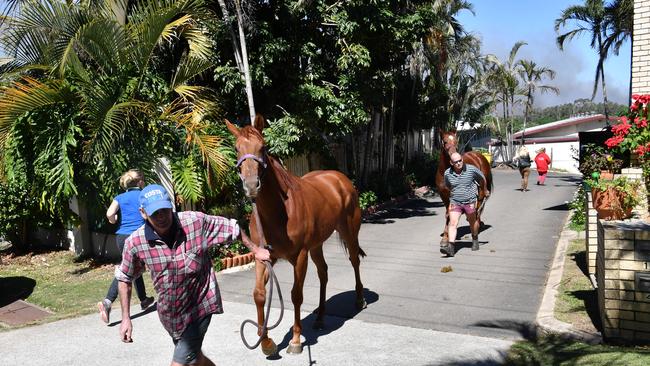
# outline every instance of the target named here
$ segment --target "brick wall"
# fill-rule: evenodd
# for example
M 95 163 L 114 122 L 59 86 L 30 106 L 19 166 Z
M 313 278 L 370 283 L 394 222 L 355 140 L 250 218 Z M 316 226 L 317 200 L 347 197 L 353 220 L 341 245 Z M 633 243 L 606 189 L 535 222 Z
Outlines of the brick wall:
M 619 222 L 598 220 L 598 247 L 596 276 L 598 284 L 597 292 L 604 337 L 609 340 L 622 340 L 634 343 L 650 343 L 650 292 L 640 291 L 635 281 L 635 272 L 650 273 L 650 263 L 639 257 L 635 250 L 640 248 L 640 244 L 650 242 L 650 225 L 643 222 Z
M 634 0 L 634 27 L 632 47 L 632 94 L 650 94 L 650 0 Z

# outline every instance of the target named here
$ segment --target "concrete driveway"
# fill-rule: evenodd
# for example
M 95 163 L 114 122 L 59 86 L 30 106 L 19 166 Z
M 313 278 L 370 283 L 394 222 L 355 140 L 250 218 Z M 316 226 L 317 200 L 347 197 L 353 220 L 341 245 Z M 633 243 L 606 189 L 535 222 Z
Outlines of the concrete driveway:
M 249 351 L 241 343 L 239 326 L 244 319 L 256 317 L 251 295 L 254 282 L 253 270 L 218 275 L 226 312 L 214 318 L 204 342 L 204 352 L 220 365 L 497 365 L 507 349 L 535 319 L 553 251 L 568 211 L 565 203 L 576 189 L 577 179 L 567 175 L 551 174 L 545 187 L 532 186 L 529 192 L 518 192 L 519 178 L 517 171 L 495 171 L 495 189 L 485 211 L 484 220 L 487 226 L 480 236 L 482 250 L 471 253 L 469 239 L 454 258 L 441 258 L 438 248 L 445 212 L 437 198 L 410 201 L 406 205 L 382 213 L 363 225 L 360 235 L 361 244 L 368 256 L 362 260 L 361 271 L 368 307 L 359 313 L 354 309 L 353 271 L 337 239 L 332 237 L 324 246 L 329 269 L 326 327 L 324 331 L 311 331 L 312 313 L 318 303 L 318 281 L 313 264 L 309 267 L 301 316 L 304 323 L 304 352 L 300 355 L 286 355 L 292 320 L 290 296 L 292 269 L 286 262 L 277 263 L 276 268 L 288 310 L 282 323 L 270 333 L 281 348 L 277 356 L 265 358 L 259 350 Z M 96 314 L 0 333 L 0 364 L 55 365 L 169 365 L 173 346 L 154 313 L 138 314 L 134 319 L 134 343 L 124 344 L 118 338 L 119 311 L 111 316 L 116 322 L 106 327 Z M 460 234 L 468 233 L 467 222 L 462 220 Z M 452 272 L 441 273 L 443 266 L 451 266 Z M 272 321 L 277 314 L 277 300 Z

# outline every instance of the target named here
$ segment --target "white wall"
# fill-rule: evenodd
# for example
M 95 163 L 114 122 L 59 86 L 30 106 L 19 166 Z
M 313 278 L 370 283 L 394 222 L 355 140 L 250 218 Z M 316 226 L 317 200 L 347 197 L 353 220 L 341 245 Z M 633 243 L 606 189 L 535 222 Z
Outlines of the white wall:
M 570 173 L 581 174 L 577 168 L 577 163 L 572 156 L 571 147 L 577 150 L 578 148 L 578 142 L 541 143 L 535 144 L 526 144 L 532 160 L 536 155 L 535 151 L 543 147 L 546 148 L 546 153 L 552 160 L 551 169 L 560 169 Z M 498 155 L 498 151 L 495 155 L 495 150 L 499 150 L 497 146 L 493 146 L 489 149 L 493 156 L 494 162 L 503 162 L 503 159 Z M 533 160 L 532 168 L 536 170 L 536 166 Z

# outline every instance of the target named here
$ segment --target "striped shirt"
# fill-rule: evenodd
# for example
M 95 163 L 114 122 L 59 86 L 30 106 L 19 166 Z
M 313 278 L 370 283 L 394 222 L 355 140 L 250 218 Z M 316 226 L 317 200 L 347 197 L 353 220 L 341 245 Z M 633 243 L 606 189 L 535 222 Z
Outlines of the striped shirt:
M 223 313 L 222 300 L 209 254 L 209 247 L 229 241 L 240 236 L 239 227 L 235 220 L 217 216 L 212 216 L 197 212 L 181 212 L 173 214 L 177 230 L 173 247 L 168 246 L 154 231 L 148 223 L 133 232 L 125 242 L 122 261 L 115 271 L 116 278 L 120 281 L 130 283 L 144 271 L 144 264 L 149 269 L 158 298 L 157 310 L 161 322 L 173 339 L 179 339 L 187 326 L 209 314 Z
M 478 186 L 482 184 L 485 180 L 484 176 L 479 169 L 472 165 L 468 164 L 464 164 L 460 173 L 456 173 L 452 166 L 445 171 L 444 177 L 446 186 L 450 188 L 450 202 L 454 204 L 469 204 L 477 201 L 478 193 Z

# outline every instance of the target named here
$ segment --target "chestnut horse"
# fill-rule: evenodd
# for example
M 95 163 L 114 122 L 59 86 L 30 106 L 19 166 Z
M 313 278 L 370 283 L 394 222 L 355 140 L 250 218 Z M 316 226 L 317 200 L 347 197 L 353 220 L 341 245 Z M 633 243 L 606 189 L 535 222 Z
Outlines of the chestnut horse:
M 444 231 L 442 235 L 441 243 L 445 243 L 449 240 L 448 235 L 450 191 L 446 185 L 444 179 L 444 173 L 451 166 L 450 159 L 451 154 L 457 152 L 457 147 L 458 141 L 455 131 L 441 131 L 442 146 L 435 178 L 437 189 L 444 204 L 446 209 L 446 221 Z M 462 157 L 465 164 L 470 164 L 476 166 L 482 173 L 486 179 L 487 187 L 491 192 L 493 188 L 493 181 L 490 164 L 486 158 L 479 152 L 475 151 L 470 151 L 462 154 Z M 485 193 L 480 185 L 479 188 L 479 196 L 477 202 L 477 219 L 482 226 L 481 216 L 486 200 Z
M 271 246 L 271 264 L 275 263 L 280 257 L 293 264 L 294 280 L 291 296 L 294 307 L 294 318 L 293 333 L 287 353 L 302 353 L 302 346 L 300 338 L 302 330 L 300 308 L 303 301 L 303 288 L 309 255 L 316 266 L 320 284 L 320 296 L 314 328 L 322 329 L 325 312 L 326 288 L 328 279 L 327 266 L 323 254 L 323 243 L 336 230 L 339 234 L 354 270 L 357 309 L 366 307 L 359 270 L 360 258 L 366 255 L 359 245 L 358 239 L 361 217 L 357 191 L 350 180 L 339 171 L 313 171 L 300 178 L 287 171 L 278 160 L 268 154 L 262 134 L 264 120 L 259 115 L 255 120 L 255 127 L 247 126 L 240 129 L 226 120 L 227 127 L 236 138 L 239 172 L 246 195 L 255 202 L 264 237 Z M 264 264 L 257 261 L 256 266 L 256 285 L 253 293 L 257 311 L 258 324 L 264 324 L 265 285 L 269 275 Z M 261 338 L 262 351 L 268 355 L 275 353 L 278 347 L 260 326 L 257 333 Z M 256 215 L 252 215 L 249 228 L 253 242 L 261 243 L 261 234 L 258 230 Z

